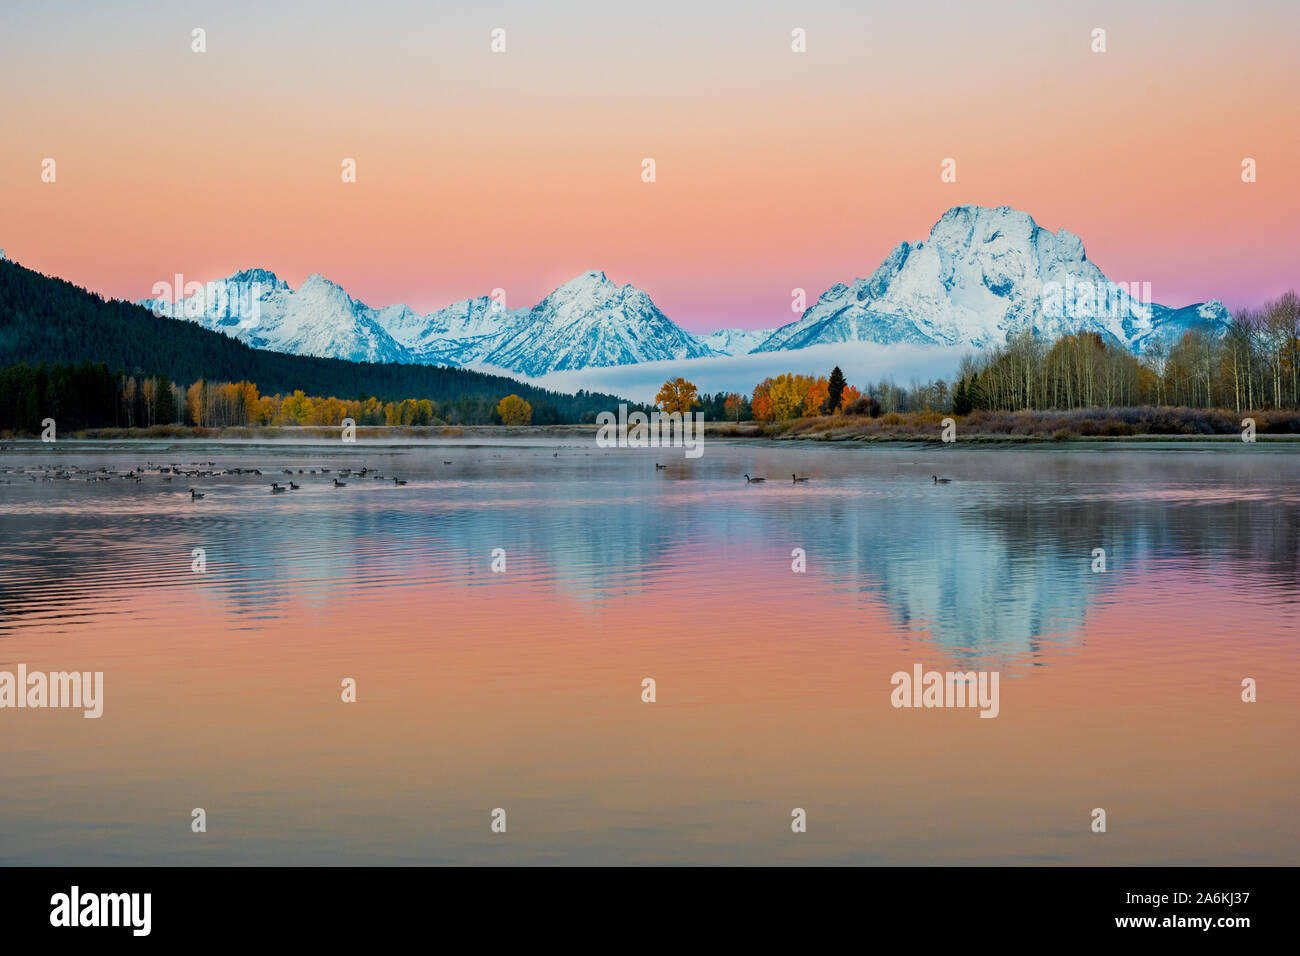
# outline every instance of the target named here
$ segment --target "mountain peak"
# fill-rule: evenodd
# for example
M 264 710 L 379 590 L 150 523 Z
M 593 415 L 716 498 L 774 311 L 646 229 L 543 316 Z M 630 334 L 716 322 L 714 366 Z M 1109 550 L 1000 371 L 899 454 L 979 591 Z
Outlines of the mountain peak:
M 592 269 L 577 276 L 560 286 L 559 289 L 595 288 L 607 285 L 613 285 L 607 277 L 605 271 Z
M 231 283 L 259 283 L 270 288 L 288 288 L 288 284 L 279 278 L 275 273 L 270 270 L 255 267 L 240 270 L 227 277 L 225 281 Z
M 1095 331 L 1136 351 L 1153 338 L 1196 322 L 1220 326 L 1227 312 L 1212 304 L 1175 309 L 1138 301 L 1136 291 L 1110 281 L 1086 256 L 1082 239 L 1065 228 L 1054 233 L 1038 225 L 1029 213 L 1006 206 L 959 205 L 944 212 L 923 243 L 900 242 L 868 279 L 831 286 L 798 320 L 779 329 L 755 351 L 794 349 L 831 342 L 860 341 L 986 347 L 996 345 L 1027 329 L 1048 338 L 1081 331 Z
M 1063 227 L 1055 233 L 1040 226 L 1029 213 L 1007 206 L 989 207 L 967 204 L 950 207 L 932 227 L 928 241 L 952 248 L 969 247 L 976 242 L 991 243 L 1003 238 L 1012 244 L 1027 246 L 1055 244 L 1054 252 L 1061 260 L 1078 262 L 1087 259 L 1081 238 Z

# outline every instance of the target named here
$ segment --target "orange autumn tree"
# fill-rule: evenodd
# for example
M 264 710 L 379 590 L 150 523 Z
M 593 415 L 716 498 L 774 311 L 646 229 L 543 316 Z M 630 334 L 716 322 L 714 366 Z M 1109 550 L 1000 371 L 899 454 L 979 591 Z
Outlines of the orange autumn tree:
M 685 415 L 690 412 L 697 395 L 697 387 L 680 376 L 664 383 L 655 398 L 655 404 L 659 406 L 662 411 L 668 414 L 678 413 Z
M 829 380 L 825 377 L 821 377 L 809 383 L 803 399 L 802 408 L 804 416 L 821 415 L 823 405 L 829 400 Z
M 743 405 L 743 397 L 738 393 L 733 392 L 728 394 L 724 402 L 724 406 L 725 414 L 729 417 L 734 416 L 734 420 L 738 422 L 741 409 Z
M 753 418 L 758 421 L 772 421 L 774 417 L 771 390 L 773 381 L 770 377 L 760 382 L 755 388 L 751 400 L 751 410 Z

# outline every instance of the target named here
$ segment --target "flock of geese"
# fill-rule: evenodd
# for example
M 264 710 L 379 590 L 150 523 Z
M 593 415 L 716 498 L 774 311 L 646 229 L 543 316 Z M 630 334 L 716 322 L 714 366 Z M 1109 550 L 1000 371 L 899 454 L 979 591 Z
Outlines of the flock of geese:
M 752 477 L 748 474 L 744 474 L 744 478 L 747 484 L 760 483 L 766 482 L 768 478 L 762 477 Z M 944 484 L 952 482 L 953 478 L 932 475 L 933 484 Z M 792 474 L 792 483 L 796 484 L 810 481 L 809 477 L 796 474 Z M 660 464 L 656 464 L 656 470 L 667 467 Z
M 190 462 L 187 467 L 177 463 L 162 465 L 147 462 L 145 467 L 113 472 L 106 467 L 90 469 L 74 465 L 62 468 L 42 466 L 35 469 L 6 467 L 0 469 L 0 475 L 18 475 L 32 482 L 62 480 L 111 481 L 114 477 L 139 484 L 146 475 L 159 475 L 163 482 L 170 482 L 178 476 L 192 478 L 210 478 L 226 476 L 263 476 L 261 469 L 235 467 L 217 470 L 214 462 Z M 286 486 L 275 480 L 270 484 L 271 494 L 300 490 L 301 486 L 292 479 L 296 475 L 330 475 L 333 488 L 347 487 L 348 482 L 339 478 L 392 481 L 395 486 L 405 486 L 408 480 L 393 476 L 387 477 L 364 465 L 360 469 L 342 468 L 333 473 L 330 468 L 294 469 L 284 468 L 282 473 L 291 477 Z M 192 486 L 187 489 L 192 501 L 204 499 L 205 493 Z M 768 478 L 746 475 L 745 484 L 765 483 Z M 931 475 L 935 485 L 951 483 L 953 478 Z M 792 473 L 792 484 L 807 483 L 811 478 Z M 665 464 L 655 463 L 656 472 L 668 468 Z M 13 480 L 0 477 L 0 483 L 10 484 Z M 452 460 L 441 460 L 444 465 L 454 464 Z
M 236 467 L 217 469 L 213 461 L 206 462 L 174 463 L 164 465 L 147 462 L 145 466 L 133 468 L 127 471 L 114 471 L 105 466 L 93 469 L 73 465 L 64 467 L 40 466 L 35 468 L 7 467 L 0 468 L 0 475 L 20 477 L 32 482 L 63 480 L 67 481 L 82 480 L 89 482 L 111 481 L 115 478 L 140 484 L 146 477 L 158 476 L 164 483 L 173 481 L 177 477 L 196 479 L 236 476 L 263 476 L 262 469 Z M 364 465 L 361 469 L 342 468 L 333 473 L 330 468 L 282 469 L 283 474 L 290 476 L 287 485 L 282 485 L 278 479 L 270 483 L 271 494 L 300 490 L 301 485 L 292 478 L 297 475 L 329 475 L 334 488 L 346 487 L 348 483 L 340 478 L 392 481 L 395 486 L 405 486 L 408 480 L 394 476 L 387 477 Z M 191 485 L 187 490 L 192 501 L 203 499 L 206 493 Z M 11 484 L 13 479 L 0 477 L 0 483 Z M 451 465 L 452 461 L 444 461 L 444 465 Z

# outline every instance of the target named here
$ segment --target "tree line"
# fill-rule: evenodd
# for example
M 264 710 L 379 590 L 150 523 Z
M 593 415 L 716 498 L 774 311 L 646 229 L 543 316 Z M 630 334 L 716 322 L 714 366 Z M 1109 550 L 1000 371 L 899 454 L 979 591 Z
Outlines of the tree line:
M 951 410 L 962 415 L 974 409 L 1002 411 L 1126 407 L 1149 405 L 1231 410 L 1290 409 L 1300 408 L 1300 296 L 1291 291 L 1257 309 L 1240 311 L 1223 331 L 1193 327 L 1174 342 L 1155 340 L 1139 355 L 1092 332 L 1064 336 L 1051 344 L 1024 333 L 1001 346 L 964 360 L 952 389 Z
M 219 428 L 234 426 L 339 426 L 346 417 L 359 425 L 471 425 L 511 423 L 560 424 L 559 409 L 547 400 L 530 403 L 513 393 L 497 402 L 488 397 L 466 396 L 440 401 L 410 398 L 384 402 L 373 396 L 357 399 L 311 396 L 298 389 L 288 394 L 262 395 L 252 381 L 212 382 L 201 379 L 186 387 L 172 382 L 165 375 L 143 376 L 111 371 L 104 363 L 85 362 L 72 365 L 19 364 L 0 369 L 0 431 L 38 433 L 45 418 L 53 419 L 61 431 L 101 428 L 146 428 L 165 424 Z

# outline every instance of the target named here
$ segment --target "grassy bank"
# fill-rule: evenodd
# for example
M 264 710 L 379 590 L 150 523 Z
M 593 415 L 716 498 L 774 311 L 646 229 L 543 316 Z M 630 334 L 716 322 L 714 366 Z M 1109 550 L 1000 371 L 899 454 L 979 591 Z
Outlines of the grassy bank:
M 1174 407 L 1138 407 L 1132 408 L 1005 412 L 976 411 L 961 417 L 942 412 L 887 413 L 876 417 L 849 415 L 819 416 L 779 422 L 707 422 L 706 435 L 713 439 L 796 440 L 838 442 L 940 442 L 945 417 L 955 420 L 957 439 L 962 442 L 1019 444 L 1040 442 L 1175 441 L 1241 441 L 1244 418 L 1254 419 L 1258 441 L 1300 441 L 1300 411 L 1235 412 Z M 90 429 L 60 434 L 59 438 L 87 440 L 174 439 L 270 441 L 277 440 L 339 440 L 339 427 L 275 426 L 209 428 L 175 425 L 146 427 Z M 506 426 L 495 425 L 357 426 L 357 441 L 536 438 L 594 441 L 597 429 L 594 424 Z M 2 432 L 0 440 L 33 439 L 39 435 Z
M 160 425 L 144 428 L 109 428 L 85 429 L 57 434 L 60 440 L 134 440 L 167 439 L 271 441 L 276 440 L 339 440 L 342 430 L 337 426 L 236 426 L 217 428 L 176 425 Z M 355 434 L 358 441 L 406 439 L 417 440 L 458 439 L 479 437 L 556 438 L 592 438 L 596 432 L 593 425 L 499 426 L 470 426 L 433 425 L 429 426 L 357 426 Z M 5 431 L 0 433 L 0 440 L 30 440 L 40 438 L 39 434 Z
M 978 410 L 962 417 L 940 412 L 890 413 L 874 417 L 840 415 L 805 418 L 750 427 L 752 437 L 833 441 L 940 441 L 945 417 L 954 419 L 958 441 L 1022 443 L 1042 442 L 1130 440 L 1175 441 L 1179 439 L 1241 441 L 1244 419 L 1254 419 L 1257 440 L 1300 440 L 1300 413 L 1289 411 L 1234 412 L 1173 407 L 1136 407 L 1128 408 L 1051 411 L 994 412 Z M 737 425 L 738 438 L 748 423 Z

